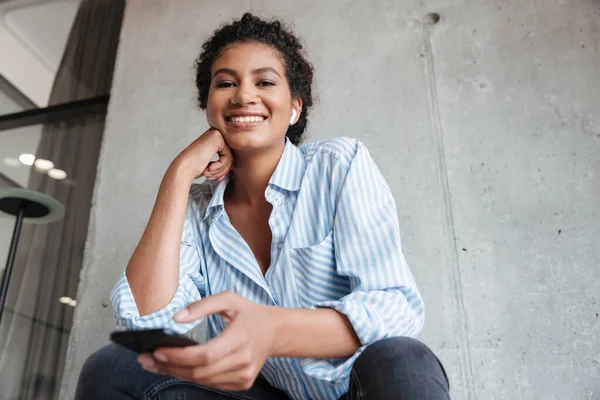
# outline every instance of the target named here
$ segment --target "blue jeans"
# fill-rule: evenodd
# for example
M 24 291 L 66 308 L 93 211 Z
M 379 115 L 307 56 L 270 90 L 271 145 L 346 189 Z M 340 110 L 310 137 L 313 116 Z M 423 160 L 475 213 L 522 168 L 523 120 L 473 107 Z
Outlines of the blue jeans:
M 273 400 L 288 399 L 284 392 L 269 385 L 260 375 L 251 389 L 247 391 L 234 392 L 217 390 L 171 377 L 155 374 L 142 369 L 137 362 L 137 354 L 117 345 L 110 344 L 97 351 L 87 359 L 80 373 L 75 400 L 112 400 L 125 399 L 148 400 L 217 400 L 232 399 L 255 400 Z M 449 400 L 449 383 L 442 365 L 432 351 L 425 345 L 417 340 L 406 337 L 394 337 L 381 340 L 367 347 L 356 361 L 351 372 L 349 392 L 341 398 L 347 400 L 384 400 L 400 399 L 405 400 Z

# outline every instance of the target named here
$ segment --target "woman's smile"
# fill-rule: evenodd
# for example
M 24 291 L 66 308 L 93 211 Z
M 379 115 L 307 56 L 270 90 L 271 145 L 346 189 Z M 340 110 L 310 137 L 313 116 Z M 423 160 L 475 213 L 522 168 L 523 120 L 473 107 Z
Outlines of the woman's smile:
M 227 128 L 233 130 L 250 130 L 254 129 L 265 122 L 269 118 L 265 114 L 258 112 L 237 110 L 227 113 L 224 118 Z

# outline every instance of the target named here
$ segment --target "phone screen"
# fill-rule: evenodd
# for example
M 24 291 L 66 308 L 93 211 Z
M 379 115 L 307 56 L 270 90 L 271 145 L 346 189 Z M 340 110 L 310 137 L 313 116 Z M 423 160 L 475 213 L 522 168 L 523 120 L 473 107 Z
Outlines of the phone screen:
M 176 333 L 169 329 L 153 329 L 151 330 L 142 330 L 118 331 L 112 332 L 110 337 L 113 342 L 139 353 L 152 352 L 160 347 L 181 347 L 195 345 L 199 343 L 183 335 Z

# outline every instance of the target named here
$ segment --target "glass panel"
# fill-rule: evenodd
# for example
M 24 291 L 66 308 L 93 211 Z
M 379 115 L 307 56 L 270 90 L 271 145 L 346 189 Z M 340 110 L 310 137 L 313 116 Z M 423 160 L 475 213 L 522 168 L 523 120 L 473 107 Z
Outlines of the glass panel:
M 41 136 L 42 125 L 35 125 L 22 128 L 0 132 L 0 174 L 2 174 L 22 187 L 26 187 L 30 176 L 33 165 L 29 164 L 30 159 L 36 154 Z
M 91 115 L 59 123 L 0 132 L 0 148 L 5 159 L 18 160 L 23 151 L 32 155 L 31 161 L 22 156 L 18 164 L 3 163 L 0 171 L 21 186 L 53 197 L 65 206 L 66 214 L 62 220 L 47 224 L 23 224 L 0 330 L 0 399 L 45 399 L 56 398 L 63 369 L 82 262 L 97 162 L 104 125 L 104 115 Z M 14 217 L 4 214 L 0 221 L 0 260 L 3 270 L 15 221 Z
M 60 221 L 43 224 L 25 223 L 22 228 L 7 297 L 0 325 L 0 399 L 17 399 L 24 400 L 57 399 L 63 370 L 85 244 L 98 156 L 104 128 L 105 114 L 86 114 L 75 110 L 61 122 L 0 131 L 0 192 L 7 186 L 17 186 L 48 195 L 62 204 L 67 212 Z M 0 57 L 0 113 L 12 113 L 33 107 L 62 104 L 109 94 L 124 5 L 124 0 L 85 0 L 81 2 L 70 0 L 33 0 L 4 2 L 0 1 L 0 47 L 4 55 L 7 48 L 11 57 Z M 3 272 L 15 221 L 14 217 L 0 212 L 0 272 Z M 6 33 L 7 25 L 28 45 L 36 44 L 41 53 L 18 61 L 14 56 L 21 50 L 7 46 Z M 47 64 L 54 60 L 56 68 L 49 79 L 50 85 L 40 81 L 44 74 L 27 75 L 20 85 L 9 73 L 37 70 L 40 59 Z M 19 8 L 40 7 L 37 11 L 15 11 Z M 43 18 L 38 14 L 42 10 Z
M 48 107 L 50 95 L 56 75 L 59 70 L 70 32 L 81 0 L 60 0 L 56 1 L 38 0 L 17 0 L 13 1 L 0 2 L 0 46 L 3 54 L 10 54 L 10 57 L 0 57 L 0 93 L 0 115 L 28 109 Z M 8 104 L 6 97 L 19 106 L 15 109 Z

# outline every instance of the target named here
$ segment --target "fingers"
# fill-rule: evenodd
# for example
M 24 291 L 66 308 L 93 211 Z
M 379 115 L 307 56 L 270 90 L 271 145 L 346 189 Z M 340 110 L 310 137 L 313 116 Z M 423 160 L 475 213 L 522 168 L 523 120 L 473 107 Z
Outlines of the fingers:
M 254 372 L 252 368 L 241 367 L 240 369 L 227 371 L 214 374 L 201 379 L 202 385 L 212 387 L 223 390 L 232 390 L 234 391 L 247 390 L 251 388 L 258 374 Z
M 172 376 L 186 381 L 193 382 L 209 387 L 228 390 L 246 390 L 251 387 L 256 377 L 245 365 L 247 365 L 232 357 L 218 363 L 205 367 L 176 367 L 158 362 L 152 367 L 143 367 L 148 371 L 159 374 L 168 376 Z
M 240 339 L 239 331 L 235 332 L 232 324 L 219 336 L 205 344 L 183 348 L 165 347 L 159 349 L 152 354 L 144 353 L 137 359 L 144 368 L 151 372 L 174 377 L 208 386 L 225 389 L 242 390 L 252 385 L 256 376 L 256 368 L 253 364 L 252 352 L 244 341 Z
M 177 323 L 184 323 L 194 321 L 212 314 L 221 314 L 224 319 L 228 319 L 228 314 L 235 311 L 235 304 L 243 298 L 229 292 L 222 292 L 199 300 L 188 305 L 175 314 L 173 318 Z
M 218 161 L 209 163 L 205 168 L 200 175 L 209 180 L 223 180 L 228 173 L 233 169 L 233 154 L 219 131 L 212 127 L 205 133 L 212 133 L 210 137 L 217 141 L 215 143 L 215 150 L 219 158 Z M 205 135 L 203 134 L 198 140 L 199 140 Z
M 243 346 L 243 341 L 224 334 L 227 329 L 219 336 L 204 344 L 193 346 L 179 347 L 163 347 L 156 350 L 153 354 L 154 359 L 168 364 L 172 366 L 183 367 L 190 367 L 207 366 L 226 358 L 231 354 L 240 350 Z M 216 340 L 222 336 L 225 336 L 222 340 Z
M 208 173 L 213 174 L 220 170 L 225 165 L 223 161 L 221 160 L 219 160 L 212 163 L 207 167 Z
M 222 157 L 217 161 L 213 162 L 209 164 L 207 168 L 203 171 L 202 176 L 209 180 L 222 180 L 231 170 L 233 166 L 233 160 L 231 157 L 227 158 Z
M 200 359 L 187 358 L 187 365 L 181 365 L 175 364 L 169 360 L 168 362 L 162 362 L 153 358 L 154 368 L 157 372 L 162 374 L 180 377 L 187 380 L 197 381 L 209 378 L 214 375 L 228 372 L 238 370 L 247 366 L 248 362 L 242 358 L 234 351 L 222 357 L 212 359 L 209 363 L 200 362 Z M 142 365 L 148 365 L 146 359 Z
M 237 351 L 234 351 L 224 357 L 215 360 L 206 365 L 184 366 L 173 365 L 169 362 L 165 363 L 153 358 L 147 353 L 139 357 L 141 363 L 143 368 L 151 372 L 163 375 L 176 377 L 184 380 L 198 383 L 203 385 L 222 389 L 239 390 L 243 390 L 252 386 L 257 374 L 257 370 L 252 364 L 250 353 L 241 348 Z

